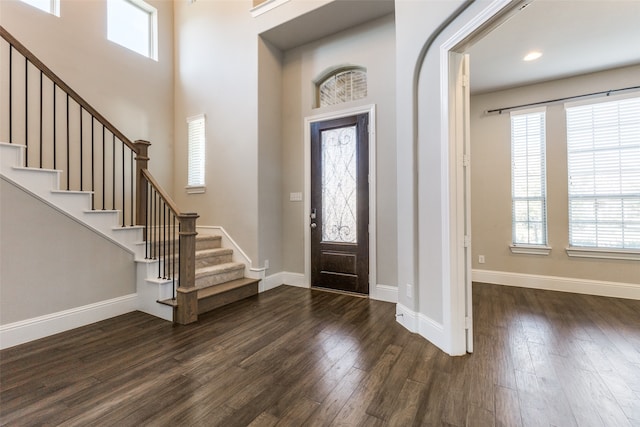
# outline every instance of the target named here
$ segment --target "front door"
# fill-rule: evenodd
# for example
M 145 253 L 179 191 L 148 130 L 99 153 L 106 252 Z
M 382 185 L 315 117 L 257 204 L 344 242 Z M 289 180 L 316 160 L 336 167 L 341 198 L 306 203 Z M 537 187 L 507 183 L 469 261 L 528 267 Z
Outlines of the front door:
M 369 294 L 369 231 L 368 126 L 368 114 L 361 114 L 348 117 L 311 123 L 311 286 L 328 288 L 364 294 Z

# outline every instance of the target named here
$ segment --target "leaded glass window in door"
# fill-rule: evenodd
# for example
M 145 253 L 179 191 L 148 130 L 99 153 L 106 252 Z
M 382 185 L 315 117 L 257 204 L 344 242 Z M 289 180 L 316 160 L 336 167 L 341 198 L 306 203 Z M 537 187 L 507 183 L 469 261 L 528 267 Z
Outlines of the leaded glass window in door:
M 326 242 L 357 243 L 357 152 L 356 125 L 328 130 L 323 130 L 321 138 L 322 178 L 322 240 Z

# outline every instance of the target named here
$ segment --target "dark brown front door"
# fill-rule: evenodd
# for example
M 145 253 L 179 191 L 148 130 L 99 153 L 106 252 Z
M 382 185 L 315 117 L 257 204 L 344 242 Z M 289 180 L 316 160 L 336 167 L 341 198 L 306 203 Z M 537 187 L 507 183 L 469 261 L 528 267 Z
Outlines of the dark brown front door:
M 311 124 L 311 270 L 311 286 L 368 294 L 369 261 L 368 256 L 369 249 L 368 138 L 368 113 Z

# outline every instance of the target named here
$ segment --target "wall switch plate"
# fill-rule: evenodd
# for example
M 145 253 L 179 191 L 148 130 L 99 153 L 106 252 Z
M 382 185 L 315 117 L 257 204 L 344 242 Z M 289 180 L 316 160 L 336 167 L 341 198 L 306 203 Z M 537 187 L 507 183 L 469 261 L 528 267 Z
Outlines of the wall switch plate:
M 406 287 L 406 296 L 409 298 L 413 298 L 413 286 L 411 284 L 407 284 Z
M 485 262 L 485 256 L 483 255 L 479 255 L 478 258 L 478 263 L 480 264 L 484 264 Z
M 270 265 L 270 264 L 268 259 L 267 258 L 264 262 L 264 267 L 265 269 L 269 269 Z
M 290 201 L 302 201 L 302 192 L 291 192 L 290 195 Z

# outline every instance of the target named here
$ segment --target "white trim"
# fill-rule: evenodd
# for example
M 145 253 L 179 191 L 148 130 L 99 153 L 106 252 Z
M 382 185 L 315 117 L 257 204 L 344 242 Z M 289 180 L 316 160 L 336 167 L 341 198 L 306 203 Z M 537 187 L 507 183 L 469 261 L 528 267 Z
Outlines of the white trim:
M 233 249 L 233 261 L 244 263 L 247 268 L 246 278 L 263 279 L 265 275 L 266 268 L 253 267 L 253 263 L 249 257 L 222 226 L 208 226 L 200 225 L 196 227 L 196 231 L 204 235 L 210 235 L 221 236 L 222 239 L 221 246 Z
M 600 94 L 592 96 L 587 99 L 583 99 L 574 101 L 564 102 L 564 109 L 575 107 L 602 103 L 618 101 L 631 98 L 635 98 L 640 97 L 640 91 L 629 89 L 634 91 L 621 94 Z
M 584 279 L 550 276 L 506 272 L 483 270 L 473 270 L 473 278 L 474 282 L 478 282 L 509 286 L 514 286 L 526 288 L 567 292 L 628 299 L 640 300 L 640 283 L 635 284 L 631 283 L 613 282 Z
M 376 284 L 370 291 L 370 298 L 376 300 L 394 303 L 398 303 L 398 286 L 393 286 L 380 284 Z
M 457 148 L 465 142 L 457 140 L 464 135 L 457 135 L 455 131 L 457 125 L 450 109 L 450 94 L 455 94 L 457 80 L 450 75 L 450 53 L 463 41 L 479 29 L 512 3 L 512 0 L 494 0 L 452 36 L 440 45 L 440 92 L 441 146 L 443 147 L 441 160 L 442 170 L 441 192 L 442 216 L 442 229 L 445 234 L 442 243 L 442 305 L 443 311 L 442 338 L 438 342 L 432 341 L 450 355 L 461 355 L 466 353 L 466 344 L 465 311 L 466 303 L 465 262 L 458 259 L 464 256 L 464 248 L 460 248 L 464 241 L 464 221 L 469 212 L 459 212 L 459 208 L 470 209 L 458 205 L 458 201 L 465 196 L 463 168 L 457 166 Z
M 201 194 L 206 192 L 206 186 L 204 185 L 190 186 L 188 185 L 184 187 L 187 194 Z
M 135 311 L 137 307 L 137 294 L 131 294 L 107 300 L 41 316 L 0 326 L 0 349 L 4 349 L 93 323 L 130 312 Z
M 539 255 L 548 256 L 553 248 L 546 246 L 521 245 L 520 245 L 509 245 L 511 253 L 516 254 L 520 254 Z
M 437 322 L 421 313 L 417 313 L 413 311 L 401 304 L 396 304 L 396 321 L 413 333 L 417 333 L 441 349 L 445 348 L 447 345 L 449 340 L 447 339 L 443 325 Z
M 603 248 L 569 247 L 565 249 L 568 256 L 573 257 L 605 259 L 627 260 L 640 261 L 640 250 L 630 250 L 610 248 L 605 249 Z
M 310 284 L 311 280 L 310 219 L 309 214 L 311 207 L 311 177 L 311 152 L 310 148 L 311 142 L 310 127 L 312 123 L 360 114 L 369 113 L 369 242 L 369 291 L 371 295 L 371 284 L 377 283 L 376 257 L 377 251 L 376 202 L 377 187 L 376 182 L 376 104 L 370 104 L 337 111 L 310 116 L 304 118 L 304 206 L 303 216 L 304 236 L 304 268 L 305 283 Z
M 267 0 L 262 3 L 256 6 L 251 9 L 251 16 L 255 18 L 256 17 L 286 3 L 291 0 Z
M 305 282 L 305 278 L 304 274 L 300 273 L 294 273 L 290 272 L 282 271 L 266 277 L 261 281 L 259 288 L 259 292 L 264 292 L 273 289 L 282 285 L 295 286 L 293 287 L 309 288 L 308 282 Z

